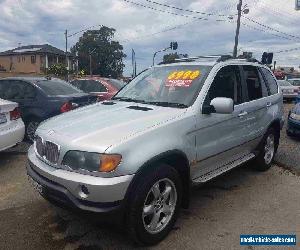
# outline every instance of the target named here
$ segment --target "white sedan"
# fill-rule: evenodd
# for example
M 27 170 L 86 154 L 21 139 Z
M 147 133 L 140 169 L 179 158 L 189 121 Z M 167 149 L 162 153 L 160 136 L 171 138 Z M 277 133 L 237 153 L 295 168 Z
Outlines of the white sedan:
M 283 98 L 286 99 L 295 99 L 298 95 L 299 90 L 298 87 L 294 86 L 289 82 L 285 80 L 279 80 L 277 81 L 281 89 L 283 94 Z
M 2 151 L 9 148 L 14 146 L 23 140 L 24 136 L 25 128 L 24 124 L 21 118 L 21 114 L 17 103 L 0 99 L 0 151 Z

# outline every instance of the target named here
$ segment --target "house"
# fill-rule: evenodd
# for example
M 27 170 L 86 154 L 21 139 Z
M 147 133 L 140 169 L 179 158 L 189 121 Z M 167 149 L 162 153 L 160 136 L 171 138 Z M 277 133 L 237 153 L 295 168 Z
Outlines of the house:
M 48 44 L 42 45 L 31 45 L 18 47 L 14 49 L 2 52 L 0 52 L 0 72 L 9 72 L 19 74 L 47 74 L 47 70 L 51 65 L 59 63 L 66 64 L 66 55 L 64 51 L 52 46 Z M 75 65 L 74 60 L 75 57 L 68 53 L 68 65 L 69 69 L 74 69 Z

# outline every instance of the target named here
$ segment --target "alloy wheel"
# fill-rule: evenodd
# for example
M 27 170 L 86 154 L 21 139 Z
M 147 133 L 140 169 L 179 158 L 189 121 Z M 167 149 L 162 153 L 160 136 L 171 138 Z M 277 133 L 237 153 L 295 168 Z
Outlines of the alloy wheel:
M 142 216 L 144 227 L 148 233 L 155 234 L 161 232 L 168 224 L 172 218 L 176 207 L 177 201 L 177 193 L 175 185 L 170 179 L 166 178 L 156 182 L 152 187 L 148 193 L 146 199 L 144 203 Z

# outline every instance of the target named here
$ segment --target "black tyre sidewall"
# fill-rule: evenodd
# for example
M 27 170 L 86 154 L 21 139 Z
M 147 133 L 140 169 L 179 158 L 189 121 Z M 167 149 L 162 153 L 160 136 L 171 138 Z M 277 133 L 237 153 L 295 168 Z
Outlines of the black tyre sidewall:
M 26 125 L 26 129 L 25 133 L 26 139 L 30 141 L 30 142 L 34 142 L 33 141 L 30 137 L 29 139 L 28 131 L 28 127 L 30 123 L 40 123 L 40 121 L 36 119 L 32 120 L 30 120 Z
M 181 204 L 182 198 L 182 184 L 179 176 L 176 170 L 168 165 L 164 164 L 160 164 L 151 171 L 147 171 L 147 174 L 142 175 L 136 186 L 133 194 L 130 203 L 127 221 L 128 231 L 131 237 L 134 241 L 140 245 L 155 245 L 166 237 L 172 229 L 177 219 Z M 177 193 L 177 202 L 175 210 L 173 216 L 166 227 L 160 232 L 156 234 L 149 234 L 144 227 L 142 216 L 143 208 L 146 197 L 150 189 L 156 182 L 164 178 L 168 178 L 174 183 Z

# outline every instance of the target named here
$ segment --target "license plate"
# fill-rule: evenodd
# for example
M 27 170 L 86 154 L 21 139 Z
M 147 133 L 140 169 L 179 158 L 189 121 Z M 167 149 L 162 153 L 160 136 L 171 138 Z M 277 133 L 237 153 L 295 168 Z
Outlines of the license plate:
M 0 114 L 0 124 L 6 123 L 7 121 L 5 114 Z
M 43 193 L 43 189 L 42 185 L 41 185 L 30 177 L 29 175 L 28 178 L 29 182 L 34 189 L 41 194 Z

